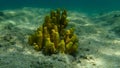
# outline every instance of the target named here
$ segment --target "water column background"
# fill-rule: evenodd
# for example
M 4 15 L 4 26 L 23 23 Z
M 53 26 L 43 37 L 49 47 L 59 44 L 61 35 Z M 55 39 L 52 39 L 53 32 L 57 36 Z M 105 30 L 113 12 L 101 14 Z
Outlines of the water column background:
M 0 0 L 0 10 L 13 9 L 17 9 L 25 7 L 32 7 L 47 8 L 59 8 L 57 7 L 61 8 L 65 8 L 73 10 L 78 9 L 83 12 L 91 13 L 102 12 L 106 12 L 116 10 L 120 10 L 120 0 Z

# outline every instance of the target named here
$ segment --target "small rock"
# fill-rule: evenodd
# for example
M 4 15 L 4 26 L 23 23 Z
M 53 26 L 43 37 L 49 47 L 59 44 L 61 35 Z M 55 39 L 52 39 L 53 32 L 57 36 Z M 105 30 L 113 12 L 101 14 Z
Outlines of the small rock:
M 86 51 L 90 51 L 90 49 L 86 49 Z

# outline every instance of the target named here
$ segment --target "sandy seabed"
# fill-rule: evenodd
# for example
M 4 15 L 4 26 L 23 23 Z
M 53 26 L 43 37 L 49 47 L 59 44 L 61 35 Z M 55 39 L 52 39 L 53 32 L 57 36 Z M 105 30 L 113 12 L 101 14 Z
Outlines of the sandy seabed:
M 98 14 L 97 14 L 92 17 L 89 16 L 83 13 L 75 11 L 72 11 L 68 10 L 68 15 L 69 23 L 68 28 L 71 27 L 75 27 L 75 32 L 77 35 L 79 39 L 79 51 L 77 55 L 75 56 L 74 57 L 66 54 L 54 54 L 50 56 L 46 56 L 39 51 L 40 52 L 35 51 L 32 46 L 31 46 L 27 43 L 28 39 L 28 36 L 34 32 L 37 28 L 38 27 L 43 24 L 44 18 L 45 16 L 49 14 L 50 10 L 51 9 L 37 8 L 22 8 L 24 9 L 9 10 L 5 10 L 0 12 L 0 68 L 120 68 L 120 11 L 113 11 L 108 13 Z

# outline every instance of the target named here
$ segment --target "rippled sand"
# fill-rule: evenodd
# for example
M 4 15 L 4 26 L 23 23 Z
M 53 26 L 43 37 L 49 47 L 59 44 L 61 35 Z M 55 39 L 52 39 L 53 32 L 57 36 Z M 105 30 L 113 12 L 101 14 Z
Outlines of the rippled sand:
M 9 10 L 5 10 L 0 12 L 0 64 L 0 68 L 120 68 L 119 61 L 120 63 L 120 11 L 116 11 L 108 13 L 102 14 L 98 14 L 95 16 L 91 17 L 84 13 L 73 11 L 68 10 L 68 15 L 69 23 L 68 28 L 71 27 L 75 27 L 76 31 L 74 32 L 78 35 L 79 41 L 79 50 L 78 54 L 74 57 L 69 55 L 63 54 L 54 54 L 50 56 L 46 56 L 44 55 L 40 52 L 35 51 L 32 46 L 30 46 L 27 42 L 28 36 L 34 32 L 37 28 L 38 26 L 43 24 L 44 18 L 45 16 L 49 14 L 50 9 L 38 8 L 22 8 L 24 9 Z M 1 14 L 2 12 L 5 14 Z

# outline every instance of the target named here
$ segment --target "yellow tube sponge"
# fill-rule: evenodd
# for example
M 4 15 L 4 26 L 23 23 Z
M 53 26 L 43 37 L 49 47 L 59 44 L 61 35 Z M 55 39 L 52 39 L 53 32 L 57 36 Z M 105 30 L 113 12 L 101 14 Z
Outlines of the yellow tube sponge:
M 38 34 L 36 35 L 37 37 L 37 44 L 39 47 L 39 51 L 42 47 L 43 39 L 43 35 L 41 31 L 38 31 Z
M 59 44 L 58 45 L 58 52 L 63 53 L 65 53 L 65 44 L 64 40 L 61 40 Z
M 33 45 L 34 45 L 34 49 L 38 51 L 40 51 L 39 44 L 38 46 L 35 42 Z
M 44 38 L 46 38 L 50 37 L 47 27 L 45 27 L 47 26 L 43 27 L 43 34 Z
M 68 42 L 70 43 L 66 44 L 66 51 L 65 52 L 69 54 L 72 52 L 71 47 L 72 49 L 73 42 Z
M 50 15 L 45 16 L 44 22 L 42 26 L 38 27 L 34 34 L 30 35 L 28 39 L 28 43 L 31 45 L 33 45 L 35 50 L 40 51 L 42 51 L 44 54 L 49 55 L 57 53 L 61 53 L 72 54 L 76 52 L 77 52 L 78 47 L 77 42 L 78 44 L 78 40 L 77 35 L 74 34 L 74 30 L 75 29 L 71 28 L 67 30 L 64 28 L 66 28 L 68 24 L 67 15 L 67 11 L 65 10 L 61 11 L 60 9 L 55 10 L 57 11 L 52 10 L 50 13 Z
M 59 40 L 60 39 L 59 34 L 60 33 L 56 32 L 54 34 L 54 44 L 56 48 L 58 48 Z
M 56 52 L 56 50 L 54 45 L 55 44 L 51 42 L 50 39 L 51 38 L 46 38 L 45 43 L 45 48 L 44 53 L 47 54 L 51 54 Z
M 66 30 L 65 38 L 65 42 L 66 44 L 70 42 L 70 40 L 71 40 L 69 35 L 71 34 L 70 31 L 71 30 Z

